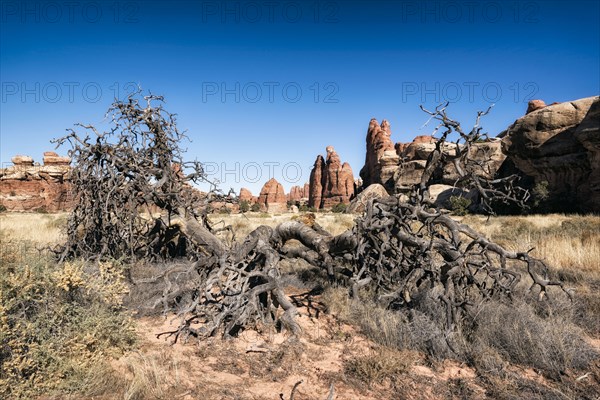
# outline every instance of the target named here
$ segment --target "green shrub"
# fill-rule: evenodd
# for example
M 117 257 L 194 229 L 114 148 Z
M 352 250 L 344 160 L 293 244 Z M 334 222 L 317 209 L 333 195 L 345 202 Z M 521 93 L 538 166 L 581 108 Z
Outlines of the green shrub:
M 547 181 L 541 181 L 536 183 L 532 189 L 533 203 L 534 207 L 538 207 L 545 201 L 549 198 L 550 192 L 548 188 L 549 184 Z
M 0 213 L 5 212 L 7 211 L 6 205 L 5 207 L 3 204 L 0 204 Z
M 260 204 L 256 203 L 254 203 L 251 207 L 251 211 L 254 212 L 259 212 L 261 209 Z
M 250 209 L 250 202 L 246 200 L 242 200 L 239 204 L 240 212 L 245 213 L 249 211 Z
M 471 204 L 471 200 L 467 198 L 460 196 L 451 196 L 448 201 L 450 210 L 452 211 L 454 215 L 463 216 L 469 214 L 469 207 Z
M 337 213 L 343 213 L 346 211 L 347 205 L 343 203 L 338 203 L 332 207 L 332 212 Z

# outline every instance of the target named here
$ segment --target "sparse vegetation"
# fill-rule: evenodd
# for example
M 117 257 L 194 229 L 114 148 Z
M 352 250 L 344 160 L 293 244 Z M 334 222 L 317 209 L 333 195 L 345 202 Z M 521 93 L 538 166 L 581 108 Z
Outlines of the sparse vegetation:
M 454 215 L 461 216 L 467 215 L 469 212 L 469 208 L 471 205 L 471 200 L 467 198 L 460 196 L 451 196 L 448 200 L 449 205 L 449 209 L 451 210 Z
M 343 213 L 346 211 L 347 205 L 343 203 L 338 203 L 332 207 L 332 212 L 337 213 Z
M 241 202 L 240 200 L 239 206 L 240 212 L 245 213 L 249 211 L 250 209 L 250 202 L 246 200 L 242 200 Z

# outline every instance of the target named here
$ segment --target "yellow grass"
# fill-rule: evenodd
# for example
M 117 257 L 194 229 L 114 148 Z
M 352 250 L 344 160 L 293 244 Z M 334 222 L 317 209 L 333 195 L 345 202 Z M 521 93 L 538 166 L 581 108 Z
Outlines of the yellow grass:
M 65 225 L 67 214 L 14 213 L 2 213 L 0 216 L 0 233 L 15 241 L 30 241 L 40 245 L 54 244 L 64 239 L 61 228 Z
M 531 254 L 546 261 L 551 266 L 557 268 L 577 269 L 600 272 L 600 216 L 568 216 L 560 214 L 545 215 L 495 217 L 491 218 L 476 216 L 464 217 L 463 222 L 510 249 L 516 251 L 525 251 L 534 248 Z

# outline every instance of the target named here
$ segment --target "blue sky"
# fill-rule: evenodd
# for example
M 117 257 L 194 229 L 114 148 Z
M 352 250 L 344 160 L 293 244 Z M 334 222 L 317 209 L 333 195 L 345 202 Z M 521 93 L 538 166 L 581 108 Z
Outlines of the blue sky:
M 370 118 L 390 120 L 394 141 L 410 141 L 414 136 L 431 133 L 431 127 L 421 128 L 427 118 L 418 105 L 433 107 L 445 99 L 451 100 L 450 113 L 469 127 L 477 111 L 496 104 L 482 124 L 492 136 L 502 131 L 525 111 L 528 100 L 566 101 L 600 94 L 600 9 L 597 1 L 174 1 L 76 1 L 2 1 L 0 12 L 0 79 L 1 83 L 0 160 L 5 166 L 14 154 L 28 154 L 41 161 L 43 151 L 54 149 L 49 140 L 61 135 L 76 122 L 102 125 L 105 111 L 116 96 L 123 98 L 135 85 L 166 97 L 168 110 L 178 114 L 179 127 L 189 131 L 188 158 L 204 161 L 213 178 L 221 178 L 223 189 L 249 187 L 256 195 L 271 173 L 287 188 L 307 181 L 316 155 L 325 153 L 325 147 L 333 144 L 343 160 L 350 163 L 357 177 L 365 158 L 365 135 Z

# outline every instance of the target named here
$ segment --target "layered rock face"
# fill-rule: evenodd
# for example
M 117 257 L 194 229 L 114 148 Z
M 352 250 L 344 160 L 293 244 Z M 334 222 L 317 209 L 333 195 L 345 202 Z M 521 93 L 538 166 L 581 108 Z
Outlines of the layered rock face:
M 524 174 L 533 178 L 536 183 L 547 182 L 551 198 L 557 210 L 566 211 L 600 212 L 600 97 L 596 96 L 573 101 L 546 106 L 532 111 L 517 120 L 507 130 L 502 140 L 502 148 L 516 168 Z
M 257 202 L 269 212 L 283 212 L 287 210 L 287 203 L 286 196 L 283 187 L 276 179 L 272 178 L 264 184 L 261 191 Z
M 44 210 L 50 212 L 66 211 L 74 208 L 74 200 L 70 180 L 70 158 L 60 156 L 54 152 L 44 152 L 43 165 L 34 165 L 33 159 L 28 156 L 16 156 L 12 158 L 13 166 L 6 168 L 0 169 L 0 204 L 12 211 L 39 211 Z
M 353 171 L 347 162 L 342 163 L 340 157 L 331 145 L 326 148 L 327 154 L 326 162 L 321 155 L 318 156 L 313 167 L 309 184 L 309 206 L 317 208 L 330 208 L 339 203 L 349 204 L 355 192 Z

